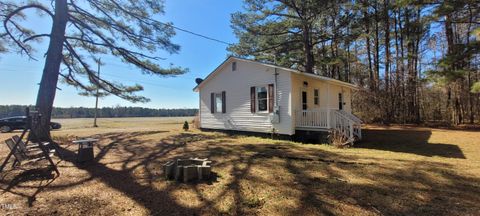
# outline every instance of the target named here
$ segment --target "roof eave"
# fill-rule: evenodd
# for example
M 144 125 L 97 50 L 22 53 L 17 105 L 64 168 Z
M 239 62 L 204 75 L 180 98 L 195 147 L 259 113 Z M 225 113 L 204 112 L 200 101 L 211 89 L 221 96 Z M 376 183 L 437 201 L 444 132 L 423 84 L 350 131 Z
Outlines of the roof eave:
M 241 58 L 233 56 L 230 56 L 216 68 L 199 84 L 192 89 L 195 92 L 199 92 L 202 85 L 206 83 L 209 79 L 211 77 L 221 68 L 232 59 L 251 62 L 263 65 L 269 67 L 277 68 L 283 70 L 297 74 L 303 75 L 308 77 L 317 79 L 336 84 L 356 90 L 359 90 L 359 87 L 356 85 L 338 80 L 318 75 L 313 74 L 309 74 L 293 69 L 265 63 L 260 62 L 248 59 Z
M 358 90 L 359 89 L 357 85 L 334 79 L 326 77 L 313 74 L 306 73 L 298 71 L 292 71 L 293 73 L 309 77 L 310 78 L 318 79 L 324 81 L 332 83 L 346 87 L 356 90 Z
M 207 75 L 203 81 L 192 89 L 195 92 L 199 92 L 201 86 L 208 81 L 208 79 L 212 76 L 223 66 L 231 59 L 235 58 L 237 57 L 231 56 L 230 56 L 225 60 L 216 68 L 209 74 Z
M 280 66 L 261 62 L 258 62 L 253 60 L 240 58 L 232 56 L 232 58 L 234 58 L 240 60 L 247 61 L 260 64 L 269 67 L 271 67 L 287 71 L 292 73 L 304 75 L 309 77 L 334 83 L 357 90 L 360 88 L 357 85 L 342 81 L 319 75 L 306 73 L 301 71 L 290 68 Z

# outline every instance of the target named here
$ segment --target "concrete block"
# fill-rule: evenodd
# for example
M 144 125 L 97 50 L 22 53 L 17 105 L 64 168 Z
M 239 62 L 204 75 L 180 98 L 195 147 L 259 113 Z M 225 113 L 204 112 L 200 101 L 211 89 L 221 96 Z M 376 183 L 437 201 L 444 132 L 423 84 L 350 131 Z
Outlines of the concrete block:
M 189 159 L 191 164 L 198 165 L 202 165 L 203 163 L 204 162 L 208 159 L 204 158 L 206 159 L 196 158 L 191 158 Z
M 206 158 L 190 158 L 186 159 L 178 159 L 174 161 L 170 161 L 164 164 L 164 173 L 166 179 L 174 179 L 178 181 L 188 182 L 194 180 L 205 180 L 210 178 L 211 172 L 211 162 Z
M 202 166 L 211 166 L 212 161 L 209 161 L 205 160 L 202 164 Z
M 183 180 L 184 182 L 188 182 L 192 180 L 198 179 L 198 170 L 196 165 L 190 165 L 188 166 L 184 166 L 183 169 Z
M 210 178 L 211 172 L 211 167 L 209 166 L 197 166 L 198 170 L 198 179 L 201 180 L 208 180 Z
M 175 170 L 175 180 L 177 181 L 181 181 L 183 178 L 183 166 L 176 166 L 174 170 Z
M 178 166 L 182 166 L 187 165 L 190 163 L 189 159 L 177 159 L 176 161 L 176 165 Z
M 168 162 L 164 164 L 163 169 L 164 167 L 164 171 L 165 177 L 166 179 L 170 179 L 174 178 L 174 174 L 175 162 L 173 161 L 168 161 Z

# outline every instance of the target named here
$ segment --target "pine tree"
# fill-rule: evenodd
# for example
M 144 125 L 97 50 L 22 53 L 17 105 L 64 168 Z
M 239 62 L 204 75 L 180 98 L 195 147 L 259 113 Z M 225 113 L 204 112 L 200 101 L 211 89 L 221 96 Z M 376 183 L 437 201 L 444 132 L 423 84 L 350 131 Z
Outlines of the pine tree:
M 235 33 L 239 39 L 239 43 L 229 47 L 229 50 L 240 56 L 254 56 L 257 60 L 261 60 L 289 67 L 296 67 L 308 73 L 314 73 L 315 60 L 314 57 L 315 46 L 323 41 L 324 36 L 320 31 L 322 30 L 315 26 L 319 16 L 326 13 L 326 6 L 334 5 L 334 1 L 328 0 L 319 1 L 317 0 L 247 0 L 245 2 L 247 11 L 234 13 L 232 16 L 232 25 Z
M 392 1 L 388 0 L 374 0 L 335 1 L 323 0 L 314 2 L 306 0 L 245 0 L 246 10 L 232 15 L 232 26 L 240 42 L 228 48 L 233 54 L 273 63 L 311 73 L 309 51 L 313 52 L 313 64 L 318 74 L 358 84 L 362 90 L 354 99 L 356 111 L 366 121 L 401 123 L 417 123 L 430 120 L 446 120 L 457 125 L 468 118 L 470 123 L 475 122 L 475 116 L 480 117 L 480 99 L 474 96 L 471 91 L 475 83 L 480 81 L 479 41 L 480 37 L 480 2 L 473 0 L 446 0 L 429 2 L 413 0 Z M 310 28 L 303 28 L 304 24 Z
M 181 74 L 187 71 L 182 67 L 161 68 L 157 62 L 163 58 L 154 55 L 157 50 L 164 50 L 171 54 L 179 51 L 180 47 L 169 40 L 175 33 L 171 24 L 161 22 L 153 18 L 155 15 L 164 13 L 163 1 L 142 0 L 138 1 L 114 1 L 104 0 L 92 1 L 56 0 L 51 4 L 45 5 L 35 1 L 24 4 L 13 1 L 2 1 L 3 5 L 8 5 L 8 11 L 2 15 L 4 27 L 4 32 L 0 32 L 0 37 L 8 43 L 13 44 L 13 48 L 33 59 L 33 49 L 29 42 L 36 41 L 45 38 L 50 39 L 36 104 L 42 115 L 41 124 L 33 129 L 40 140 L 51 140 L 48 128 L 57 85 L 59 79 L 87 94 L 95 92 L 97 88 L 126 100 L 134 102 L 145 102 L 150 99 L 134 94 L 144 88 L 139 85 L 128 86 L 110 81 L 96 75 L 95 71 L 91 65 L 98 56 L 111 55 L 140 69 L 143 73 L 164 76 Z M 53 20 L 50 34 L 38 34 L 31 30 L 22 26 L 19 20 L 26 18 L 23 13 L 27 10 L 35 10 L 45 15 Z M 0 43 L 1 48 L 4 43 Z
M 183 129 L 186 131 L 190 130 L 189 129 L 189 125 L 188 121 L 185 121 L 183 125 Z

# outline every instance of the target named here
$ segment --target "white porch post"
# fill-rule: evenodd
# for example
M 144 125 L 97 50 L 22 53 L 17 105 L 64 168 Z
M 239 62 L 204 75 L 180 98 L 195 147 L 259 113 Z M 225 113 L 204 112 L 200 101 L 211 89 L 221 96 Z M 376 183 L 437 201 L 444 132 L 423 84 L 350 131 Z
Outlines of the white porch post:
M 331 109 L 330 111 L 330 85 L 329 83 L 325 83 L 327 84 L 327 127 L 329 128 L 333 128 L 331 127 L 330 116 L 331 114 L 330 113 Z
M 354 137 L 353 130 L 353 121 L 348 121 L 349 123 L 349 136 L 350 138 Z

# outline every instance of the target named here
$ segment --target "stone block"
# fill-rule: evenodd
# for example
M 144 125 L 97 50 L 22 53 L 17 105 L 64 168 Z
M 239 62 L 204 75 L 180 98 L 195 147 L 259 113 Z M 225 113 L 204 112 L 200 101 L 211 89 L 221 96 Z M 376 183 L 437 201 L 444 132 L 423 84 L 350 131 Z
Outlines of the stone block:
M 198 170 L 198 179 L 201 180 L 208 180 L 210 178 L 211 172 L 211 168 L 210 166 L 206 166 L 202 165 L 203 166 L 197 166 Z
M 184 166 L 183 169 L 183 180 L 184 182 L 188 182 L 192 180 L 198 179 L 198 166 L 194 165 L 190 165 L 188 166 Z
M 165 177 L 166 179 L 170 179 L 174 178 L 174 174 L 175 162 L 173 161 L 167 161 L 169 162 L 165 163 L 163 167 L 164 167 L 164 171 Z
M 176 165 L 178 166 L 182 166 L 187 165 L 190 163 L 189 159 L 177 159 L 176 161 Z
M 206 180 L 210 178 L 211 172 L 211 163 L 207 158 L 201 159 L 203 158 L 189 158 L 187 159 L 178 159 L 174 161 L 170 161 L 164 164 L 164 173 L 166 179 L 175 179 L 176 181 L 180 181 L 187 182 L 195 180 Z
M 175 169 L 175 180 L 177 181 L 181 181 L 183 178 L 183 166 L 176 166 Z

